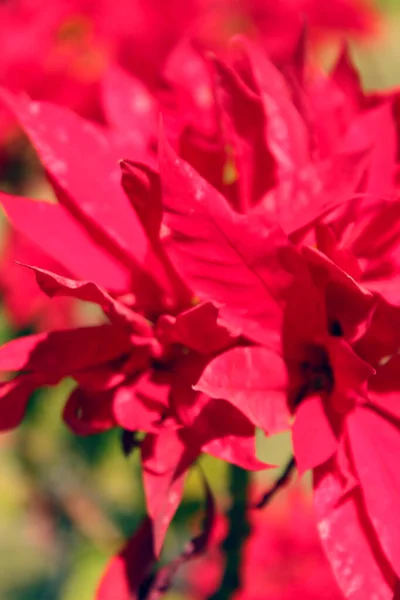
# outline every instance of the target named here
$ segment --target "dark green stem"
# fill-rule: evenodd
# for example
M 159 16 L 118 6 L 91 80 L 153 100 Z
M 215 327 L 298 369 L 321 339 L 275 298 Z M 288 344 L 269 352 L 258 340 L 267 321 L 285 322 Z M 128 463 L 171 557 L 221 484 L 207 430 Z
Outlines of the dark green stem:
M 269 490 L 253 505 L 251 505 L 251 508 L 261 509 L 265 507 L 279 491 L 281 489 L 286 486 L 290 479 L 293 473 L 296 466 L 295 459 L 292 457 L 286 465 L 281 475 Z
M 250 533 L 250 526 L 247 517 L 248 502 L 250 477 L 249 472 L 234 465 L 230 465 L 229 470 L 230 479 L 229 486 L 232 504 L 227 516 L 228 517 L 229 531 L 224 543 L 223 548 L 226 560 L 224 573 L 220 587 L 210 598 L 210 600 L 227 600 L 231 598 L 234 592 L 240 588 L 241 582 L 240 572 L 242 563 L 242 554 L 243 544 Z

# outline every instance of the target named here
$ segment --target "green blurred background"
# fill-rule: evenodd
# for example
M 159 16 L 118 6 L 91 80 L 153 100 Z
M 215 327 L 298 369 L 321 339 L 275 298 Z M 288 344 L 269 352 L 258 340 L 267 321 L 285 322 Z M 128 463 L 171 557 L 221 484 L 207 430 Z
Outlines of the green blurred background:
M 28 416 L 20 430 L 0 436 L 0 600 L 92 600 L 98 580 L 108 559 L 135 528 L 144 513 L 143 498 L 137 454 L 126 460 L 121 451 L 120 432 L 116 431 L 87 438 L 77 438 L 70 433 L 60 420 L 67 387 L 72 387 L 72 382 L 65 382 L 56 388 L 37 393 L 30 403 Z M 353 54 L 367 88 L 387 88 L 400 83 L 400 0 L 379 0 L 385 15 L 385 23 L 379 39 L 367 46 L 351 45 Z M 193 529 L 196 515 L 202 504 L 202 488 L 196 472 L 189 479 L 184 500 L 167 540 L 166 556 L 174 556 L 179 552 Z M 227 496 L 226 469 L 222 462 L 204 457 L 202 461 L 214 492 L 223 504 Z M 259 455 L 270 462 L 282 460 L 289 452 L 289 439 L 283 435 L 271 443 L 259 438 Z M 0 342 L 14 337 L 4 316 L 0 314 Z M 329 64 L 334 54 L 334 50 L 324 53 L 323 61 Z M 179 589 L 169 593 L 169 598 L 179 597 Z M 268 477 L 274 478 L 276 474 L 269 472 Z

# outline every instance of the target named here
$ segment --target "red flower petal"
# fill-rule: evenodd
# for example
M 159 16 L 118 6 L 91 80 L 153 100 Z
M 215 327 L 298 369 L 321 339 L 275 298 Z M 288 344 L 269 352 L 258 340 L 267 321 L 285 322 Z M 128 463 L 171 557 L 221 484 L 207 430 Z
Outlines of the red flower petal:
M 242 412 L 255 425 L 262 428 L 269 435 L 289 428 L 290 413 L 287 402 L 287 397 L 289 386 L 287 368 L 283 359 L 273 351 L 266 348 L 252 347 L 243 348 L 239 347 L 228 351 L 213 359 L 205 368 L 198 382 L 194 387 L 215 398 L 221 398 L 227 400 Z
M 21 97 L 15 97 L 3 90 L 1 98 L 17 119 L 32 142 L 55 186 L 56 194 L 60 190 L 59 200 L 81 223 L 85 224 L 107 241 L 110 249 L 118 252 L 134 263 L 143 264 L 147 253 L 147 242 L 142 228 L 134 212 L 130 209 L 128 200 L 119 184 L 119 175 L 118 160 L 121 156 L 101 129 L 92 123 L 86 121 L 67 109 L 47 103 L 33 102 Z
M 325 412 L 322 399 L 319 395 L 313 395 L 302 400 L 296 410 L 296 414 L 295 421 L 292 427 L 292 439 L 296 464 L 299 474 L 303 474 L 307 470 L 312 469 L 328 460 L 334 454 L 337 449 L 337 441 L 328 418 Z
M 282 312 L 296 277 L 301 278 L 304 274 L 302 261 L 281 230 L 269 220 L 261 216 L 239 215 L 233 212 L 223 197 L 185 163 L 177 157 L 165 141 L 161 143 L 160 165 L 166 225 L 171 229 L 171 237 L 167 242 L 167 248 L 179 270 L 183 273 L 194 290 L 209 299 L 225 305 L 221 309 L 221 316 L 251 338 L 262 343 L 280 345 L 280 328 L 283 316 Z
M 108 430 L 116 426 L 112 410 L 112 404 L 115 392 L 114 390 L 98 391 L 89 391 L 78 387 L 73 391 L 68 399 L 63 412 L 63 416 L 64 420 L 73 432 L 78 435 L 83 436 L 90 435 Z
M 400 530 L 400 516 L 398 508 L 400 503 L 400 475 L 397 458 L 400 452 L 400 443 L 399 426 L 372 410 L 360 407 L 347 417 L 347 422 L 350 444 L 354 460 L 354 464 L 360 483 L 368 513 L 383 548 L 395 572 L 400 576 L 400 538 L 398 534 Z
M 214 354 L 224 349 L 233 343 L 238 338 L 239 332 L 233 332 L 218 319 L 220 310 L 213 302 L 205 302 L 199 305 L 181 313 L 177 316 L 173 330 L 176 340 L 185 346 L 203 354 Z
M 121 173 L 121 183 L 145 230 L 149 238 L 152 243 L 159 243 L 160 230 L 162 218 L 161 189 L 159 175 L 154 171 L 145 165 L 127 160 L 120 161 Z
M 124 130 L 129 129 L 135 132 L 135 136 L 139 137 L 144 148 L 156 139 L 158 123 L 158 108 L 154 99 L 141 81 L 116 65 L 110 66 L 102 80 L 102 87 L 104 106 L 107 119 L 110 124 L 119 129 Z
M 32 200 L 25 198 L 0 194 L 0 200 L 14 228 L 25 236 L 33 243 L 38 246 L 47 254 L 66 268 L 68 272 L 80 278 L 93 280 L 109 289 L 120 290 L 125 290 L 129 282 L 129 272 L 117 261 L 90 237 L 83 227 L 61 206 L 54 203 Z
M 239 212 L 246 212 L 263 197 L 266 192 L 275 182 L 275 161 L 269 149 L 267 133 L 268 126 L 263 104 L 260 97 L 247 87 L 235 71 L 220 61 L 214 59 L 214 65 L 216 72 L 216 98 L 221 106 L 220 115 L 222 130 L 225 146 L 231 148 L 232 156 L 228 158 L 233 161 L 232 168 L 236 176 L 236 180 L 239 188 L 235 206 Z
M 344 488 L 338 472 L 331 462 L 314 470 L 314 503 L 319 532 L 323 546 L 332 567 L 334 574 L 343 593 L 350 600 L 363 600 L 376 597 L 382 600 L 392 600 L 395 577 L 387 562 L 379 545 L 366 515 L 363 509 L 360 494 L 356 490 L 343 497 Z
M 129 309 L 123 304 L 114 299 L 104 290 L 91 281 L 76 281 L 30 265 L 24 265 L 35 272 L 38 284 L 43 291 L 50 297 L 57 296 L 66 296 L 73 297 L 77 299 L 98 304 L 111 321 L 125 328 L 129 331 L 151 338 L 153 334 L 151 327 L 145 318 Z
M 27 403 L 32 393 L 38 385 L 36 379 L 29 376 L 21 376 L 7 382 L 0 383 L 0 431 L 12 429 L 18 426 L 22 420 L 24 416 Z
M 46 375 L 50 380 L 74 374 L 73 372 L 103 363 L 118 357 L 128 352 L 131 348 L 131 342 L 128 336 L 122 331 L 111 325 L 103 325 L 42 333 L 15 339 L 0 347 L 0 371 L 31 371 Z
M 167 405 L 169 390 L 169 385 L 163 382 L 157 383 L 147 371 L 136 380 L 121 386 L 114 392 L 113 403 L 113 411 L 117 424 L 127 430 L 138 431 L 154 432 L 159 430 L 165 413 L 168 413 Z
M 184 484 L 188 469 L 199 453 L 200 449 L 194 446 L 188 448 L 180 437 L 179 431 L 168 430 L 155 434 L 150 434 L 146 437 L 142 447 L 143 476 L 147 510 L 153 524 L 154 546 L 156 556 L 160 553 L 167 530 L 181 500 Z

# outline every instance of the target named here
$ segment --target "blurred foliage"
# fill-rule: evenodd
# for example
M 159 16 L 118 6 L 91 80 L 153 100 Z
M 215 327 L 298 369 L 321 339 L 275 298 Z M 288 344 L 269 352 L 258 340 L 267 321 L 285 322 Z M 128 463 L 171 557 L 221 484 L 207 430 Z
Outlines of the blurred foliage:
M 121 432 L 114 431 L 88 438 L 77 438 L 70 433 L 62 422 L 61 415 L 66 394 L 74 384 L 68 380 L 56 388 L 41 391 L 32 398 L 24 425 L 19 430 L 0 437 L 0 596 L 0 600 L 92 600 L 95 588 L 106 562 L 135 528 L 144 513 L 138 454 L 127 459 L 121 454 Z M 369 46 L 351 47 L 367 88 L 386 88 L 400 83 L 400 72 L 397 66 L 400 62 L 400 0 L 380 0 L 380 4 L 387 13 L 386 23 L 379 40 Z M 202 488 L 200 479 L 194 470 L 187 483 L 184 502 L 178 512 L 168 538 L 165 552 L 166 558 L 177 555 L 193 529 L 202 500 Z M 290 453 L 290 439 L 283 435 L 267 441 L 260 432 L 257 438 L 257 450 L 260 458 L 270 463 L 283 464 Z M 204 456 L 201 460 L 213 490 L 222 504 L 228 503 L 226 464 Z M 0 343 L 15 335 L 2 312 L 0 312 Z M 256 475 L 257 479 L 265 481 L 276 478 L 276 471 Z M 169 600 L 180 598 L 178 591 L 168 593 Z M 17 177 L 20 166 L 17 162 L 14 166 Z M 329 63 L 329 52 L 325 60 Z

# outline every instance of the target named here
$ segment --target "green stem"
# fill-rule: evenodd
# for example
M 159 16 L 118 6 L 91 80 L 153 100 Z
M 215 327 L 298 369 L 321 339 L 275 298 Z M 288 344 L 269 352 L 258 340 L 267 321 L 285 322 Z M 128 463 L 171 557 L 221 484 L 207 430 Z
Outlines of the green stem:
M 230 479 L 229 486 L 232 502 L 231 507 L 227 514 L 229 526 L 229 531 L 223 545 L 223 549 L 225 553 L 226 561 L 224 573 L 220 587 L 210 598 L 210 600 L 227 600 L 231 598 L 234 592 L 240 588 L 241 583 L 240 570 L 241 572 L 243 543 L 250 534 L 250 526 L 247 519 L 249 488 L 250 477 L 249 472 L 234 465 L 230 465 L 229 470 Z

